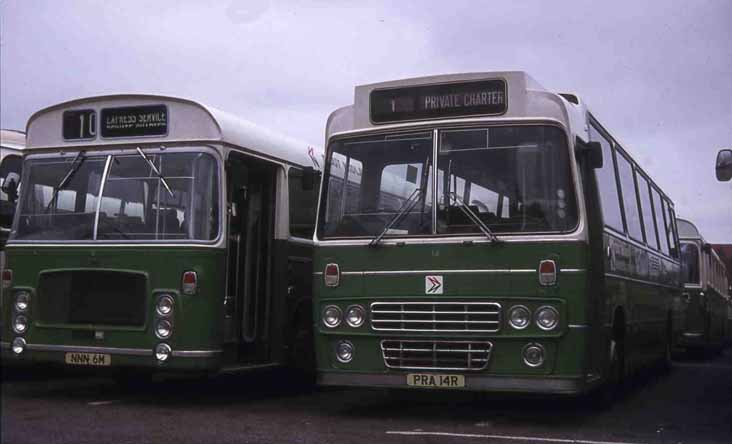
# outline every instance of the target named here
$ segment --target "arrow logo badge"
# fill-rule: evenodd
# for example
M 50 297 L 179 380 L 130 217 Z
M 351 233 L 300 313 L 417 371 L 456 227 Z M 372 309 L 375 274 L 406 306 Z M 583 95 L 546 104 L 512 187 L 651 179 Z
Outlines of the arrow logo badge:
M 439 275 L 427 275 L 425 278 L 425 294 L 443 294 L 443 276 Z

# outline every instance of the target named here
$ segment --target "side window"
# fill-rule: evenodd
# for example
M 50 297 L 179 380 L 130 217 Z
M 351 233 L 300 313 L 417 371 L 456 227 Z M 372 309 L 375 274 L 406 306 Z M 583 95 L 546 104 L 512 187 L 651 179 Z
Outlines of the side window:
M 641 209 L 643 217 L 643 225 L 647 244 L 653 248 L 658 249 L 658 240 L 656 232 L 650 195 L 650 188 L 647 180 L 642 174 L 636 174 L 638 188 L 638 192 L 640 197 Z
M 595 170 L 601 203 L 604 222 L 607 225 L 623 233 L 623 224 L 615 172 L 615 168 L 613 158 L 613 153 L 609 140 L 592 125 L 590 127 L 590 139 L 601 143 L 603 154 L 603 167 Z
M 314 183 L 311 190 L 303 188 L 303 173 L 300 169 L 290 168 L 288 174 L 289 206 L 289 212 L 290 234 L 295 237 L 300 237 L 308 239 L 312 238 L 314 229 L 315 217 L 317 206 L 317 199 L 319 188 L 319 179 Z M 320 174 L 315 176 L 319 178 Z
M 665 254 L 669 254 L 669 249 L 667 240 L 667 236 L 665 231 L 664 210 L 659 192 L 654 188 L 652 189 L 654 216 L 658 232 L 658 236 L 660 243 L 660 251 Z
M 678 259 L 678 238 L 676 225 L 675 221 L 676 221 L 675 213 L 672 204 L 669 202 L 665 202 L 667 209 L 666 219 L 667 225 L 667 230 L 668 240 L 670 248 L 671 256 Z
M 628 233 L 633 239 L 643 242 L 643 237 L 640 215 L 636 193 L 633 168 L 631 162 L 622 154 L 618 150 L 616 160 L 621 186 Z

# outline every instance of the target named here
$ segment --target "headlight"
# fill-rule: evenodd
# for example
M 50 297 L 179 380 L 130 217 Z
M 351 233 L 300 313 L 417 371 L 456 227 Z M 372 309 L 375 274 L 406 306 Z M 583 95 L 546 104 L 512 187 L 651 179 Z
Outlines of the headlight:
M 531 314 L 527 307 L 521 306 L 513 306 L 509 312 L 509 323 L 514 329 L 521 330 L 526 328 L 530 323 L 531 318 Z
M 559 320 L 559 314 L 555 308 L 548 306 L 540 307 L 536 312 L 535 316 L 536 320 L 536 324 L 540 329 L 545 330 L 551 330 L 555 328 L 558 324 Z
M 168 316 L 173 312 L 174 302 L 172 297 L 168 295 L 162 295 L 158 300 L 156 305 L 156 309 L 157 313 L 161 316 Z
M 22 353 L 25 349 L 26 345 L 26 341 L 23 338 L 17 337 L 12 341 L 12 352 L 18 355 Z
M 342 312 L 337 306 L 331 305 L 325 307 L 323 311 L 323 315 L 322 319 L 325 326 L 329 328 L 334 328 L 340 325 L 342 318 Z
M 337 344 L 336 351 L 336 357 L 339 362 L 343 363 L 347 363 L 352 361 L 354 352 L 354 346 L 348 341 L 341 341 Z
M 14 318 L 12 326 L 13 331 L 18 334 L 24 334 L 27 330 L 28 325 L 28 321 L 26 317 L 22 315 L 19 315 Z
M 354 305 L 347 309 L 346 318 L 346 322 L 349 326 L 354 327 L 359 327 L 363 324 L 365 317 L 365 310 L 362 306 L 358 305 Z
M 166 339 L 171 336 L 172 332 L 172 324 L 167 320 L 163 319 L 157 321 L 155 329 L 155 333 L 158 338 L 162 339 Z
M 16 294 L 15 307 L 16 311 L 20 312 L 24 312 L 28 309 L 30 301 L 30 296 L 29 292 L 25 291 L 21 291 Z
M 170 346 L 164 343 L 159 343 L 155 348 L 155 356 L 158 361 L 162 363 L 168 360 L 172 352 Z
M 525 364 L 530 367 L 538 367 L 544 363 L 545 357 L 544 347 L 539 344 L 527 344 L 523 350 L 523 359 Z

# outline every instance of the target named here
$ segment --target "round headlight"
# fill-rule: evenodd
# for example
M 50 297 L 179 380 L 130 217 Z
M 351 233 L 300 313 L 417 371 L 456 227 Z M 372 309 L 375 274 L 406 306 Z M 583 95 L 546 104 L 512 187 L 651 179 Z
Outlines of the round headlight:
M 551 330 L 555 328 L 558 324 L 559 320 L 559 314 L 555 308 L 548 306 L 540 307 L 536 312 L 536 324 L 540 329 L 545 330 Z
M 30 301 L 30 296 L 29 292 L 25 291 L 21 291 L 16 294 L 15 307 L 16 311 L 20 312 L 24 312 L 28 309 Z
M 156 305 L 156 309 L 157 313 L 161 316 L 168 316 L 172 313 L 174 304 L 173 298 L 168 295 L 162 295 L 158 300 Z
M 168 360 L 172 352 L 170 346 L 164 343 L 159 343 L 155 348 L 155 355 L 156 359 L 160 362 L 164 362 Z
M 346 314 L 346 322 L 349 326 L 354 327 L 359 327 L 363 324 L 365 317 L 365 309 L 359 305 L 355 305 L 348 308 Z
M 18 337 L 16 337 L 12 342 L 12 349 L 13 353 L 20 355 L 25 350 L 26 344 L 26 343 L 25 339 Z
M 526 328 L 530 323 L 531 318 L 531 314 L 527 307 L 521 306 L 513 306 L 509 312 L 509 323 L 514 329 L 521 330 Z
M 18 334 L 23 334 L 27 331 L 28 325 L 28 321 L 26 317 L 22 315 L 19 315 L 14 318 L 12 326 L 13 331 Z
M 163 319 L 157 321 L 155 329 L 155 333 L 158 338 L 162 339 L 166 339 L 171 336 L 172 332 L 172 324 L 167 320 Z
M 339 307 L 332 305 L 324 307 L 322 320 L 325 326 L 329 328 L 334 328 L 340 325 L 342 318 L 342 313 Z
M 336 357 L 339 362 L 343 363 L 347 363 L 352 361 L 354 352 L 354 346 L 348 341 L 341 341 L 337 344 L 336 351 Z
M 540 344 L 527 344 L 523 350 L 523 359 L 525 364 L 530 367 L 537 367 L 541 366 L 544 362 L 545 358 L 545 354 L 544 349 Z

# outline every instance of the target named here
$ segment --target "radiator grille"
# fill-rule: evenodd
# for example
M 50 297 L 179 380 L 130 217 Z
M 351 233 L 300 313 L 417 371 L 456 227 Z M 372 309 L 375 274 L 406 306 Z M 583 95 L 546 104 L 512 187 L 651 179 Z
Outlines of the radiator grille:
M 501 320 L 501 307 L 499 303 L 483 302 L 373 302 L 371 306 L 371 326 L 374 331 L 407 332 L 442 332 L 451 333 L 470 332 L 493 333 L 499 331 Z
M 488 364 L 492 348 L 492 343 L 487 341 L 432 341 L 410 340 L 389 340 L 381 340 L 382 356 L 386 367 L 393 369 L 426 370 L 446 370 L 477 371 L 485 369 Z
M 38 290 L 38 320 L 47 323 L 76 325 L 81 324 L 124 326 L 144 326 L 146 309 L 146 278 L 144 274 L 103 270 L 71 270 L 65 271 L 44 272 L 40 274 Z

